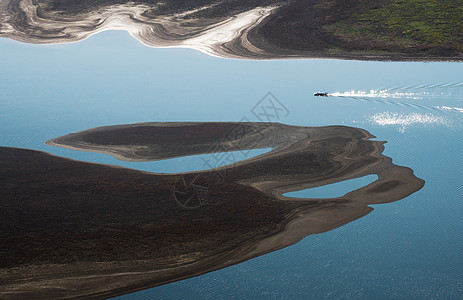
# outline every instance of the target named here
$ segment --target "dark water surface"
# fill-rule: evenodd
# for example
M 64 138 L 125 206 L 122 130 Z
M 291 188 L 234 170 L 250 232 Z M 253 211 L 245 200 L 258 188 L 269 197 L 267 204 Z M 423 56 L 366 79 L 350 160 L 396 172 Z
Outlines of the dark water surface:
M 81 152 L 48 146 L 43 143 L 51 138 L 98 126 L 139 122 L 184 121 L 271 121 L 303 126 L 344 125 L 364 128 L 387 143 L 384 154 L 392 158 L 394 163 L 412 168 L 417 176 L 427 181 L 424 188 L 403 200 L 389 204 L 375 205 L 372 213 L 358 220 L 326 233 L 310 236 L 293 246 L 208 274 L 121 297 L 128 298 L 383 298 L 419 299 L 428 298 L 457 299 L 463 296 L 463 238 L 463 189 L 462 185 L 463 145 L 463 95 L 461 63 L 403 63 L 318 60 L 252 61 L 213 58 L 191 50 L 175 49 L 153 49 L 140 45 L 126 34 L 119 32 L 105 32 L 77 44 L 46 46 L 28 45 L 0 39 L 0 70 L 0 145 L 41 150 L 62 156 L 88 161 L 115 164 L 156 172 L 178 172 L 204 168 L 199 158 L 170 160 L 165 162 L 141 163 L 122 162 L 102 154 Z M 261 99 L 272 92 L 276 106 L 268 108 Z M 335 96 L 318 98 L 311 96 L 318 91 L 325 91 Z

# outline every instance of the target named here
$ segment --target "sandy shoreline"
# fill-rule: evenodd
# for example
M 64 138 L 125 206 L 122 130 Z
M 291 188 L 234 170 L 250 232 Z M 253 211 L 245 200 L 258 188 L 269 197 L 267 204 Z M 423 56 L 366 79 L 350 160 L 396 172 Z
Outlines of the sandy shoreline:
M 60 276 L 61 270 L 60 266 L 42 266 L 45 272 L 51 272 L 50 277 L 57 277 L 53 279 L 38 279 L 22 280 L 22 283 L 3 285 L 1 295 L 12 299 L 25 297 L 33 295 L 38 299 L 46 299 L 47 297 L 69 299 L 84 297 L 88 299 L 100 299 L 118 296 L 201 275 L 233 265 L 286 247 L 295 244 L 308 235 L 321 233 L 331 230 L 360 218 L 374 210 L 369 207 L 355 207 L 349 215 L 345 210 L 342 211 L 343 219 L 330 226 L 322 224 L 320 228 L 312 227 L 308 229 L 307 224 L 318 223 L 321 216 L 313 211 L 319 209 L 321 214 L 326 205 L 309 205 L 305 208 L 298 209 L 290 213 L 277 231 L 257 239 L 250 240 L 229 251 L 212 256 L 197 262 L 163 270 L 156 268 L 156 264 L 153 265 L 154 270 L 145 270 L 150 268 L 149 261 L 141 262 L 143 266 L 138 269 L 133 267 L 133 262 L 118 262 L 117 269 L 125 269 L 130 271 L 82 276 L 64 277 Z M 48 287 L 63 289 L 62 293 L 42 293 Z M 81 266 L 77 264 L 76 268 L 66 271 L 72 273 L 81 271 L 90 266 Z M 69 290 L 81 291 L 83 295 L 66 296 Z M 110 281 L 113 288 L 108 290 L 107 285 Z M 91 293 L 85 292 L 92 289 Z M 66 270 L 70 268 L 62 266 Z
M 157 174 L 114 166 L 83 162 L 60 157 L 34 150 L 0 147 L 0 178 L 8 178 L 8 183 L 0 181 L 4 189 L 0 204 L 9 209 L 0 211 L 0 236 L 5 237 L 4 248 L 7 258 L 0 270 L 2 296 L 9 298 L 99 298 L 119 295 L 211 272 L 294 244 L 309 235 L 328 231 L 364 216 L 373 210 L 369 205 L 397 201 L 420 189 L 425 182 L 414 176 L 412 169 L 394 165 L 391 159 L 382 155 L 384 148 L 383 142 L 369 140 L 374 136 L 362 129 L 341 126 L 302 127 L 279 124 L 240 123 L 191 123 L 145 123 L 111 126 L 86 130 L 53 140 L 56 145 L 64 141 L 86 140 L 92 151 L 115 153 L 107 150 L 123 141 L 124 156 L 133 152 L 129 147 L 150 142 L 148 148 L 156 151 L 136 153 L 136 157 L 163 159 L 199 152 L 212 151 L 211 144 L 238 145 L 248 149 L 265 146 L 274 150 L 259 156 L 217 169 L 177 174 Z M 341 197 L 321 199 L 290 198 L 282 196 L 284 192 L 309 188 L 359 177 L 376 173 L 378 180 Z M 208 200 L 196 207 L 183 207 L 176 193 L 178 179 L 188 180 L 200 176 L 208 182 Z M 223 135 L 237 126 L 247 133 L 222 142 Z M 191 137 L 182 139 L 182 147 L 175 150 L 179 136 Z M 23 219 L 32 220 L 24 225 L 15 224 Z M 89 143 L 88 137 L 92 142 L 107 141 L 106 145 Z M 216 177 L 222 170 L 228 174 L 223 178 Z M 259 134 L 263 138 L 256 143 Z
M 95 152 L 110 155 L 120 160 L 127 161 L 153 161 L 208 153 L 233 151 L 241 151 L 264 148 L 273 148 L 269 152 L 247 159 L 213 169 L 217 172 L 233 168 L 237 168 L 255 163 L 264 163 L 277 157 L 285 156 L 310 149 L 311 145 L 331 138 L 350 137 L 348 133 L 352 128 L 341 126 L 313 127 L 292 126 L 278 123 L 269 124 L 261 123 L 238 123 L 228 122 L 224 123 L 204 122 L 174 123 L 152 122 L 98 127 L 70 134 L 52 139 L 46 142 L 47 145 L 60 147 L 74 150 Z M 175 153 L 163 150 L 160 145 L 140 139 L 141 144 L 126 144 L 122 142 L 126 134 L 136 134 L 137 130 L 142 131 L 149 135 L 151 130 L 164 136 L 162 129 L 177 128 L 176 133 L 183 132 L 194 133 L 200 136 L 208 131 L 205 125 L 222 126 L 226 129 L 211 141 L 205 143 L 194 141 L 191 145 L 183 141 L 181 153 Z M 306 200 L 282 196 L 283 194 L 294 191 L 306 189 L 333 183 L 333 178 L 319 178 L 313 183 L 303 176 L 297 180 L 291 179 L 286 182 L 284 178 L 279 177 L 278 180 L 240 180 L 240 182 L 253 187 L 280 200 L 295 201 L 305 201 Z M 369 144 L 374 147 L 370 155 L 378 161 L 369 167 L 375 167 L 378 180 L 363 188 L 352 192 L 346 196 L 360 199 L 366 196 L 360 195 L 365 190 L 379 186 L 385 178 L 394 177 L 405 182 L 412 174 L 409 169 L 393 166 L 390 160 L 381 155 L 384 149 L 383 142 L 376 141 Z M 369 169 L 358 168 L 356 172 L 350 171 L 344 175 L 340 173 L 336 174 L 337 182 L 372 174 Z M 239 142 L 234 142 L 224 138 L 228 132 L 247 127 L 245 134 L 240 136 Z M 115 144 L 104 144 L 85 141 L 89 135 L 97 141 L 99 136 L 111 136 Z M 366 141 L 375 137 L 363 129 L 355 128 L 363 135 L 357 138 Z M 403 193 L 408 195 L 406 190 L 397 189 L 395 197 L 389 193 L 390 199 L 401 198 Z M 381 197 L 375 200 L 375 194 L 368 195 L 370 203 L 384 203 Z M 346 161 L 346 152 L 333 159 L 339 161 Z M 419 186 L 411 181 L 404 186 Z M 206 173 L 211 170 L 203 170 L 196 173 Z M 188 146 L 195 150 L 188 151 Z M 143 152 L 136 152 L 143 148 Z M 357 150 L 353 147 L 350 151 Z M 383 173 L 390 174 L 386 177 Z M 335 199 L 326 199 L 330 201 Z
M 103 11 L 99 11 L 85 16 L 86 19 L 63 20 L 42 18 L 37 15 L 37 7 L 31 0 L 9 1 L 14 4 L 19 3 L 22 10 L 27 16 L 30 23 L 19 25 L 34 28 L 41 28 L 39 33 L 30 34 L 16 30 L 15 22 L 8 8 L 10 3 L 6 1 L 0 2 L 0 37 L 10 38 L 24 43 L 41 44 L 71 43 L 84 40 L 98 33 L 110 30 L 124 30 L 144 45 L 155 48 L 188 48 L 197 50 L 212 56 L 226 58 L 259 58 L 264 52 L 252 46 L 250 42 L 242 40 L 245 33 L 256 26 L 276 8 L 275 6 L 261 7 L 224 19 L 217 23 L 198 28 L 193 28 L 189 30 L 174 32 L 182 27 L 173 20 L 186 14 L 182 13 L 168 17 L 161 17 L 155 20 L 146 18 L 142 13 L 150 8 L 144 5 L 134 6 L 123 5 L 111 7 Z M 239 40 L 249 45 L 248 50 L 252 48 L 257 53 L 246 57 L 232 52 L 226 45 L 230 43 L 235 43 Z M 63 28 L 56 34 L 55 28 Z M 46 35 L 47 31 L 54 32 Z
M 36 2 L 31 0 L 5 0 L 0 3 L 0 37 L 8 38 L 27 43 L 38 44 L 49 44 L 78 42 L 100 32 L 111 30 L 123 30 L 145 45 L 156 48 L 191 48 L 213 56 L 225 58 L 266 60 L 277 59 L 328 59 L 380 61 L 463 61 L 463 55 L 444 56 L 415 53 L 401 53 L 392 51 L 383 53 L 375 51 L 348 51 L 331 49 L 317 50 L 306 49 L 302 51 L 289 48 L 285 49 L 265 41 L 258 29 L 271 17 L 278 17 L 284 3 L 276 3 L 263 6 L 251 7 L 226 15 L 222 13 L 214 17 L 194 17 L 199 13 L 213 11 L 218 4 L 205 5 L 195 9 L 173 11 L 168 14 L 151 14 L 161 7 L 154 5 L 129 3 L 95 7 L 93 11 L 82 12 L 71 14 L 62 14 L 58 11 L 49 10 L 46 5 L 48 0 Z M 315 39 L 313 43 L 319 43 Z

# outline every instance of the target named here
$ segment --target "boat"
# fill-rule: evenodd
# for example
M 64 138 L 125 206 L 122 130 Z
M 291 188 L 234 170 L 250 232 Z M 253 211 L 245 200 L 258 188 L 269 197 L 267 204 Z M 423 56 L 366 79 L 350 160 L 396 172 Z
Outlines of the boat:
M 326 93 L 318 92 L 313 94 L 315 95 L 313 96 L 320 96 L 327 97 L 328 95 L 328 93 L 324 92 Z

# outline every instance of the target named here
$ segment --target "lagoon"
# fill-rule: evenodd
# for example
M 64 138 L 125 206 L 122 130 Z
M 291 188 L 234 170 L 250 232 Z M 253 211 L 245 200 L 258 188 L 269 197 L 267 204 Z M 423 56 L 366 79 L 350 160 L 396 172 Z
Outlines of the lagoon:
M 287 193 L 283 195 L 287 197 L 304 198 L 313 198 L 317 199 L 324 198 L 333 198 L 340 197 L 356 189 L 364 187 L 378 179 L 378 176 L 374 175 L 367 175 L 362 177 L 339 182 L 318 187 Z
M 125 298 L 207 298 L 408 298 L 460 298 L 463 293 L 462 259 L 463 243 L 460 236 L 463 231 L 463 190 L 461 182 L 463 158 L 463 113 L 463 95 L 461 63 L 373 62 L 327 60 L 298 60 L 256 61 L 214 58 L 189 49 L 154 49 L 141 45 L 124 32 L 107 31 L 79 43 L 55 45 L 28 45 L 4 39 L 0 39 L 0 48 L 3 58 L 0 64 L 0 145 L 41 150 L 65 157 L 87 161 L 119 165 L 155 172 L 178 172 L 190 168 L 201 168 L 197 161 L 190 166 L 185 161 L 155 162 L 139 167 L 138 163 L 122 162 L 103 154 L 82 152 L 48 146 L 43 142 L 56 137 L 94 127 L 140 122 L 185 121 L 262 121 L 253 109 L 269 91 L 287 110 L 281 115 L 272 114 L 272 121 L 301 126 L 343 125 L 364 128 L 386 143 L 384 154 L 392 158 L 394 163 L 412 168 L 417 176 L 427 181 L 424 188 L 401 201 L 373 206 L 375 210 L 363 218 L 326 233 L 309 236 L 295 245 L 212 273 L 120 297 Z M 337 93 L 334 97 L 319 98 L 311 96 L 318 91 Z

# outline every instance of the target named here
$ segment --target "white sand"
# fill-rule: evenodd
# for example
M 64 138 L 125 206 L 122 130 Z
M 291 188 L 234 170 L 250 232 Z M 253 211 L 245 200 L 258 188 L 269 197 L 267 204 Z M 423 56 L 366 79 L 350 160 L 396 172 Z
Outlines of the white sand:
M 27 16 L 28 22 L 26 32 L 16 30 L 12 25 L 13 22 L 8 14 L 6 7 L 9 0 L 3 0 L 0 4 L 0 23 L 3 36 L 24 42 L 42 44 L 65 43 L 80 41 L 100 32 L 110 30 L 124 30 L 144 44 L 151 47 L 164 48 L 171 47 L 192 48 L 211 55 L 221 57 L 243 57 L 235 53 L 226 45 L 236 42 L 248 51 L 257 55 L 263 53 L 261 50 L 251 45 L 247 39 L 247 33 L 275 10 L 276 6 L 259 7 L 222 20 L 208 20 L 182 19 L 199 11 L 206 10 L 213 6 L 206 6 L 172 15 L 159 15 L 152 18 L 148 18 L 142 14 L 148 10 L 156 12 L 156 6 L 138 5 L 116 5 L 78 16 L 79 19 L 56 14 L 45 19 L 37 16 L 37 5 L 31 0 L 21 0 L 20 6 Z M 192 25 L 192 21 L 196 21 L 196 25 Z

